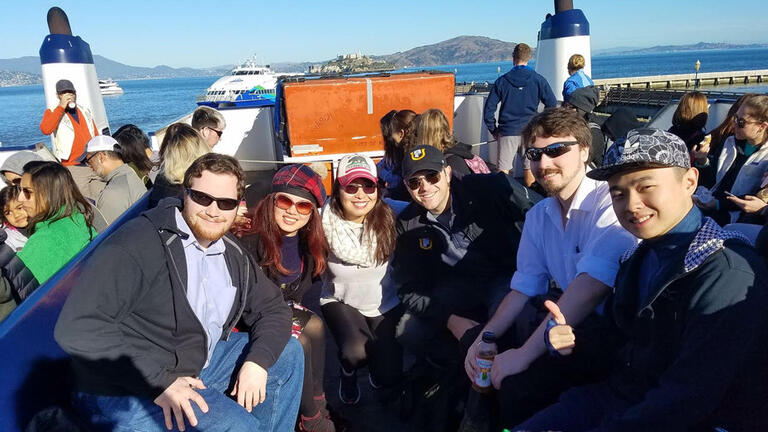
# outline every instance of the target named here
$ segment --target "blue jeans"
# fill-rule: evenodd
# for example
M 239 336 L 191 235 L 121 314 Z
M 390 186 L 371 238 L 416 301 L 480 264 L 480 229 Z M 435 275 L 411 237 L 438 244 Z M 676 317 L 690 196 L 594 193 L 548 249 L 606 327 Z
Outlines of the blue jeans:
M 200 377 L 207 388 L 198 392 L 205 400 L 209 408 L 208 413 L 202 413 L 195 402 L 191 402 L 199 424 L 193 429 L 185 419 L 186 431 L 292 431 L 297 417 L 303 379 L 304 356 L 301 346 L 296 339 L 291 338 L 275 364 L 268 369 L 266 399 L 249 413 L 228 396 L 233 379 L 244 359 L 244 353 L 249 341 L 247 333 L 232 333 L 228 341 L 219 340 L 210 359 L 210 365 L 202 371 Z M 97 430 L 159 432 L 166 432 L 162 409 L 151 400 L 130 396 L 111 397 L 80 393 L 75 396 L 77 404 Z M 178 429 L 174 418 L 174 431 Z

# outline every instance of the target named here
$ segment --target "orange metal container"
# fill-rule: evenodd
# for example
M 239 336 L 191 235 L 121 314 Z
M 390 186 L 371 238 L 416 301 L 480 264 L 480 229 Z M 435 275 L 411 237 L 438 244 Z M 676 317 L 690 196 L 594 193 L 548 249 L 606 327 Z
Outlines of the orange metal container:
M 380 128 L 380 119 L 390 110 L 410 109 L 419 113 L 431 108 L 438 108 L 444 112 L 452 126 L 454 102 L 454 77 L 452 73 L 436 72 L 416 72 L 399 74 L 372 76 L 324 78 L 283 82 L 282 99 L 279 103 L 284 114 L 287 140 L 284 144 L 289 156 L 304 156 L 348 153 L 383 150 L 383 139 Z

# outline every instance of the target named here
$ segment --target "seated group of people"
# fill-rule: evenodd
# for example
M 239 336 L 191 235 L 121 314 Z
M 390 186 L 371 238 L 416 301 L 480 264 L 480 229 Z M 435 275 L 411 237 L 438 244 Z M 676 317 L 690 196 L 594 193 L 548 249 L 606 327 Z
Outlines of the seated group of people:
M 348 405 L 359 402 L 358 371 L 368 365 L 370 385 L 381 394 L 399 396 L 404 379 L 403 350 L 446 374 L 457 368 L 465 385 L 486 371 L 498 393 L 484 402 L 499 404 L 489 427 L 516 430 L 690 430 L 718 426 L 731 430 L 757 430 L 768 424 L 764 412 L 768 326 L 763 312 L 768 304 L 765 264 L 744 236 L 721 228 L 695 193 L 700 182 L 696 156 L 676 134 L 654 129 L 635 128 L 594 157 L 592 128 L 578 108 L 551 108 L 531 118 L 519 134 L 531 175 L 548 196 L 544 199 L 506 173 L 488 174 L 470 155 L 458 156 L 444 115 L 435 109 L 422 113 L 408 134 L 414 112 L 394 111 L 381 120 L 390 151 L 378 168 L 366 155 L 350 155 L 340 159 L 329 197 L 318 174 L 303 165 L 287 165 L 275 174 L 269 194 L 244 212 L 245 174 L 235 158 L 214 153 L 199 131 L 180 123 L 167 128 L 148 211 L 122 225 L 95 250 L 64 305 L 55 330 L 56 341 L 71 356 L 77 389 L 75 405 L 96 429 L 157 430 L 273 430 L 332 431 L 336 429 L 324 394 L 325 323 L 336 341 L 340 365 L 339 398 Z M 44 282 L 93 238 L 93 205 L 81 195 L 69 171 L 57 162 L 30 162 L 5 177 L 15 183 L 3 205 L 5 232 L 3 281 L 14 302 Z M 756 157 L 768 135 L 768 112 L 759 96 L 749 97 L 734 114 L 735 137 L 725 140 L 717 167 L 732 184 L 755 185 Z M 116 169 L 109 162 L 116 143 L 96 138 L 83 160 L 104 178 Z M 499 348 L 490 371 L 478 370 L 478 345 L 484 332 L 494 332 Z M 301 303 L 312 288 L 320 289 L 322 318 Z M 400 189 L 405 206 L 384 198 Z M 458 400 L 476 399 L 479 395 L 465 389 Z M 463 424 L 473 424 L 476 413 L 468 408 Z

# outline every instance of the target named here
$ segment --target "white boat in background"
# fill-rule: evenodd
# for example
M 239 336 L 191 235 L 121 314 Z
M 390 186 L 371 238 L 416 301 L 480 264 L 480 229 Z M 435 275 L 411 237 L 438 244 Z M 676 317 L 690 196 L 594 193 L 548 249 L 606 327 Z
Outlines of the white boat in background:
M 108 79 L 99 79 L 99 85 L 100 91 L 102 95 L 114 95 L 123 94 L 124 92 L 115 81 L 110 78 Z
M 258 62 L 255 55 L 242 64 L 233 69 L 230 74 L 222 77 L 215 82 L 203 93 L 196 100 L 197 105 L 216 108 L 225 107 L 248 107 L 273 105 L 275 100 L 275 88 L 279 77 L 287 75 L 299 75 L 295 74 L 276 73 L 267 65 L 263 65 Z

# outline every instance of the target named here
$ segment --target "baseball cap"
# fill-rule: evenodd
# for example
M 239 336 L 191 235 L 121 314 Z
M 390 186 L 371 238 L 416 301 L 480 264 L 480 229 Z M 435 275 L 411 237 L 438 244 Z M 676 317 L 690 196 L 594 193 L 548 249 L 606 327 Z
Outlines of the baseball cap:
M 422 144 L 415 147 L 404 155 L 402 166 L 403 179 L 407 179 L 417 172 L 422 170 L 437 171 L 441 171 L 446 163 L 443 153 L 437 148 L 427 145 Z
M 607 150 L 602 167 L 588 171 L 587 176 L 596 180 L 606 180 L 618 173 L 648 168 L 673 167 L 690 168 L 690 156 L 684 141 L 674 134 L 659 129 L 649 128 L 640 128 L 629 131 L 625 139 L 616 142 Z
M 112 137 L 108 135 L 97 135 L 89 140 L 86 146 L 85 153 L 77 160 L 81 161 L 84 160 L 87 154 L 102 151 L 117 151 L 119 148 L 119 143 Z
M 56 86 L 56 90 L 57 94 L 60 93 L 67 91 L 76 92 L 75 88 L 73 84 L 70 80 L 64 79 L 57 81 Z
M 342 187 L 346 186 L 352 181 L 358 178 L 364 178 L 370 180 L 375 184 L 377 181 L 377 169 L 372 159 L 366 156 L 358 154 L 345 155 L 339 162 L 338 165 L 336 177 Z

